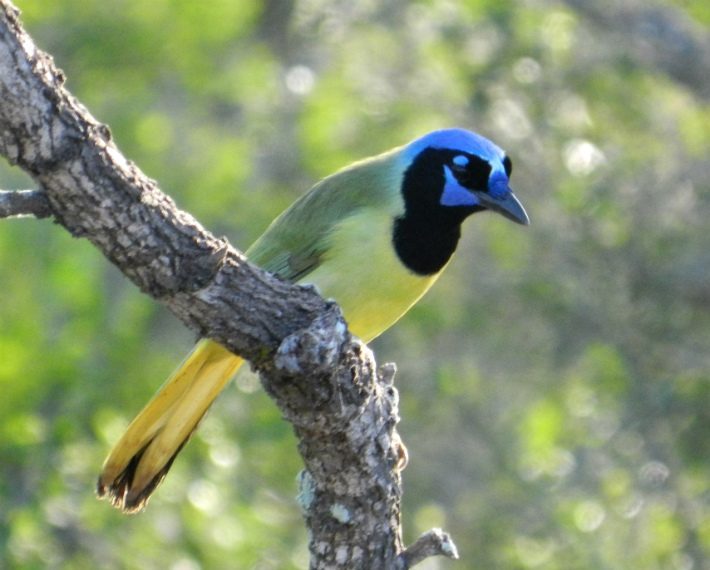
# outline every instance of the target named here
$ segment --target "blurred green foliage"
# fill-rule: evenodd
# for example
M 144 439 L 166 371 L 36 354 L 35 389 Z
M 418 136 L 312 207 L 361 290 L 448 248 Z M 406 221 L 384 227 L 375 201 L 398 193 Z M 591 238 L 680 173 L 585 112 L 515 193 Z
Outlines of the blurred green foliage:
M 674 76 L 673 67 L 694 66 L 680 52 L 652 50 L 655 41 L 669 41 L 661 28 L 638 44 L 635 31 L 594 16 L 620 7 L 616 2 L 576 2 L 271 0 L 262 2 L 26 0 L 19 2 L 28 31 L 68 75 L 68 86 L 113 133 L 121 149 L 207 227 L 245 248 L 279 211 L 320 177 L 349 162 L 400 144 L 429 129 L 455 125 L 472 128 L 496 140 L 514 158 L 513 182 L 534 223 L 525 230 L 494 216 L 478 215 L 468 222 L 457 259 L 428 298 L 375 345 L 380 361 L 397 360 L 402 412 L 401 432 L 412 457 L 404 475 L 406 540 L 437 524 L 454 533 L 463 562 L 431 561 L 430 568 L 700 570 L 710 543 L 707 511 L 710 447 L 710 166 L 710 109 L 703 86 Z M 0 568 L 139 569 L 306 568 L 306 537 L 294 497 L 300 463 L 289 428 L 252 378 L 243 377 L 223 395 L 145 512 L 129 518 L 94 499 L 92 489 L 101 461 L 121 430 L 188 349 L 195 337 L 123 278 L 91 246 L 46 221 L 4 220 L 0 230 Z M 676 41 L 707 41 L 710 10 L 702 0 L 662 3 L 626 2 L 627 12 L 655 10 L 660 22 L 675 22 Z M 9 189 L 33 185 L 17 170 L 0 163 L 0 186 Z

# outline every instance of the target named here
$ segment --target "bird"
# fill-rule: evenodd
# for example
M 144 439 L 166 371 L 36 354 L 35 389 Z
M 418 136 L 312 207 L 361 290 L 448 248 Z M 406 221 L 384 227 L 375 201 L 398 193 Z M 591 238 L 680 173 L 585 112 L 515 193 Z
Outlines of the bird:
M 294 282 L 314 285 L 324 297 L 334 299 L 340 306 L 352 333 L 367 344 L 393 325 L 427 292 L 449 263 L 460 239 L 462 222 L 473 214 L 491 210 L 520 225 L 529 225 L 529 216 L 509 185 L 513 162 L 501 148 L 480 134 L 461 128 L 447 128 L 427 133 L 402 146 L 352 164 L 319 181 L 274 220 L 246 252 L 248 260 L 283 279 Z M 142 510 L 209 408 L 244 361 L 215 341 L 206 338 L 198 341 L 194 348 L 132 422 L 106 458 L 97 483 L 97 495 L 128 514 Z

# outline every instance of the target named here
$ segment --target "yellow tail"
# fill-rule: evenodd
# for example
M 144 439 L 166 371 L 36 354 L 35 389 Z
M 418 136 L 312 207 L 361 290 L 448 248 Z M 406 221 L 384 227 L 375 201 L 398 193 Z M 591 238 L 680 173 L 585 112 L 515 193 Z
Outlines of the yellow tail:
M 169 378 L 128 427 L 105 461 L 98 481 L 97 490 L 99 497 L 107 497 L 115 507 L 128 512 L 136 512 L 144 506 L 152 493 L 164 478 L 176 456 L 187 441 L 215 399 L 242 364 L 243 360 L 212 340 L 201 340 L 178 368 Z

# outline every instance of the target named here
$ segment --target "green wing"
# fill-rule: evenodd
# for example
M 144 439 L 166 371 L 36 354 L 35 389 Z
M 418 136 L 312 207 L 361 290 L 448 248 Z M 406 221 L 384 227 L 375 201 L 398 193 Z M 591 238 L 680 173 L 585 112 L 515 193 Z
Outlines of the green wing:
M 400 214 L 403 207 L 400 195 L 401 171 L 396 150 L 352 165 L 324 179 L 296 201 L 271 223 L 265 232 L 247 251 L 247 257 L 261 267 L 289 281 L 299 281 L 319 266 L 327 255 L 330 237 L 341 221 L 367 208 L 390 211 L 393 217 Z

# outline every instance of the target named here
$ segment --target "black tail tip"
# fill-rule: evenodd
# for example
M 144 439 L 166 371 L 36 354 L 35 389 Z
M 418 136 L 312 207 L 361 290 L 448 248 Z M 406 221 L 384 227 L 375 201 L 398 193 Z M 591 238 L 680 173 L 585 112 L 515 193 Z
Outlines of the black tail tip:
M 134 487 L 134 476 L 145 448 L 133 457 L 124 470 L 114 480 L 107 484 L 100 476 L 97 482 L 96 493 L 98 498 L 108 500 L 112 506 L 127 514 L 135 514 L 141 512 L 146 506 L 153 493 L 166 476 L 174 461 L 184 444 L 183 443 L 176 452 L 145 486 L 139 489 Z

